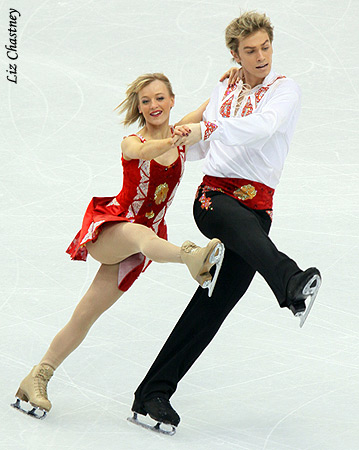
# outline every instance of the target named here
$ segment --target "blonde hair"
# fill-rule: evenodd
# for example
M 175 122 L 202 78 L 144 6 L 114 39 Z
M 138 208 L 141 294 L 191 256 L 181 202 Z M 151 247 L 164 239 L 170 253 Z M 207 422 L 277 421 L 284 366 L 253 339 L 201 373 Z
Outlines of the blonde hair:
M 138 95 L 141 90 L 152 82 L 158 80 L 163 82 L 166 86 L 171 97 L 174 97 L 174 95 L 171 84 L 168 78 L 162 73 L 147 73 L 140 76 L 129 85 L 126 91 L 126 98 L 114 109 L 119 111 L 119 115 L 126 112 L 125 118 L 122 122 L 126 127 L 138 121 L 140 126 L 145 126 L 145 120 L 143 116 L 139 111 L 138 107 L 139 103 Z
M 273 38 L 273 27 L 271 23 L 269 18 L 265 14 L 261 14 L 255 11 L 249 11 L 242 14 L 237 18 L 231 21 L 227 27 L 225 31 L 225 36 L 226 46 L 232 51 L 236 53 L 238 52 L 239 41 L 260 30 L 266 31 L 272 44 Z

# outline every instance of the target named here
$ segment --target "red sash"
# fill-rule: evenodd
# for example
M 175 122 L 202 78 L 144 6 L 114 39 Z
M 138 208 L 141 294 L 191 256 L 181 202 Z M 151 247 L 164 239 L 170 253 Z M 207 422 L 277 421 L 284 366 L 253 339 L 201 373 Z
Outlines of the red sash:
M 220 191 L 236 199 L 247 206 L 252 209 L 265 210 L 270 210 L 273 206 L 273 197 L 275 190 L 259 182 L 237 178 L 224 178 L 205 175 L 200 188 L 204 191 Z

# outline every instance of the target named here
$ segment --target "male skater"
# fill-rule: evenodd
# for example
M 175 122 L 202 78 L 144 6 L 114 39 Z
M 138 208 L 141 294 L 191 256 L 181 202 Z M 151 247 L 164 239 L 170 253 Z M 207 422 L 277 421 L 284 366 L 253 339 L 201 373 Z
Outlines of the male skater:
M 254 12 L 247 12 L 231 22 L 226 30 L 226 44 L 235 60 L 242 66 L 242 80 L 232 85 L 226 80 L 216 86 L 200 123 L 176 128 L 190 134 L 182 141 L 186 145 L 194 145 L 207 152 L 203 169 L 205 176 L 198 190 L 194 205 L 194 218 L 201 232 L 209 238 L 218 237 L 225 245 L 226 249 L 223 263 L 212 298 L 208 298 L 207 291 L 198 288 L 146 376 L 136 391 L 132 409 L 137 419 L 137 413 L 150 416 L 157 421 L 177 426 L 181 419 L 171 406 L 169 400 L 175 391 L 178 383 L 213 338 L 228 314 L 247 290 L 256 272 L 262 275 L 272 290 L 281 307 L 288 307 L 293 314 L 300 317 L 303 325 L 321 283 L 320 273 L 315 267 L 302 271 L 294 261 L 278 250 L 268 236 L 271 224 L 273 195 L 283 168 L 300 110 L 300 90 L 294 81 L 272 71 L 272 52 L 273 28 L 267 15 Z

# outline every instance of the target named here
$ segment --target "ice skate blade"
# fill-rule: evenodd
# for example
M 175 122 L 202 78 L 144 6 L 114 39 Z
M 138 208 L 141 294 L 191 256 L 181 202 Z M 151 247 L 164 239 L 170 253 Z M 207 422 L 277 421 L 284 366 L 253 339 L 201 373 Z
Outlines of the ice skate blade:
M 40 408 L 36 407 L 32 407 L 32 409 L 28 411 L 22 408 L 21 406 L 20 399 L 17 399 L 15 403 L 10 404 L 10 406 L 18 410 L 23 413 L 39 420 L 43 420 L 46 417 L 47 413 L 45 410 L 41 410 Z M 36 413 L 37 410 L 42 411 L 43 414 L 41 416 L 37 414 Z
M 220 243 L 216 245 L 209 258 L 210 265 L 211 264 L 215 264 L 215 272 L 211 280 L 208 280 L 203 283 L 202 288 L 206 289 L 207 287 L 209 291 L 207 296 L 211 297 L 216 284 L 217 280 L 222 264 L 224 256 L 225 249 L 224 244 Z
M 148 430 L 165 435 L 171 436 L 175 434 L 176 432 L 176 428 L 172 425 L 171 424 L 172 429 L 170 430 L 166 430 L 162 428 L 161 427 L 161 422 L 157 422 L 157 424 L 153 426 L 145 423 L 138 420 L 137 415 L 137 413 L 134 413 L 133 417 L 128 417 L 127 420 L 132 423 Z
M 310 279 L 306 285 L 303 290 L 303 294 L 308 296 L 310 299 L 309 303 L 306 308 L 306 309 L 303 313 L 299 313 L 296 315 L 300 320 L 300 325 L 299 323 L 300 328 L 302 328 L 310 312 L 317 295 L 318 292 L 321 285 L 321 277 L 317 274 Z M 314 283 L 315 280 L 317 284 L 313 287 L 310 286 Z

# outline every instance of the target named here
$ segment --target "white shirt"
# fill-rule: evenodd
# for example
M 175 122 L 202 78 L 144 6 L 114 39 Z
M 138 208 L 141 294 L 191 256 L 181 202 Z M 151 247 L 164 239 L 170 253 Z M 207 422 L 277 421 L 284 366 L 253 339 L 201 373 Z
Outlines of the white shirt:
M 187 155 L 187 159 L 192 160 L 205 158 L 203 169 L 204 174 L 218 177 L 235 178 L 241 178 L 260 182 L 272 188 L 276 187 L 279 181 L 300 110 L 300 102 L 301 92 L 297 84 L 291 79 L 283 77 L 271 71 L 261 84 L 252 89 L 243 99 L 235 116 L 235 108 L 238 96 L 242 87 L 242 81 L 232 92 L 227 86 L 228 80 L 218 84 L 211 95 L 210 101 L 203 115 L 201 126 L 203 140 L 191 147 Z

